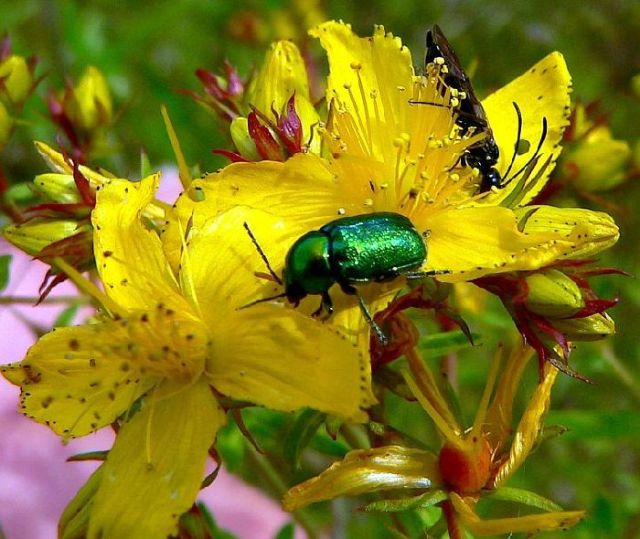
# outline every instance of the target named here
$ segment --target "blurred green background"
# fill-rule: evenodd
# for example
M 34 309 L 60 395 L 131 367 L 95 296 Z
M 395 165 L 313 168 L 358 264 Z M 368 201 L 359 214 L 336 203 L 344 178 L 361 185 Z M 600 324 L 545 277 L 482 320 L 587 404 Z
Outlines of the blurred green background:
M 210 150 L 227 146 L 225 126 L 178 90 L 201 90 L 193 72 L 201 66 L 218 73 L 226 58 L 244 74 L 261 61 L 268 42 L 279 37 L 304 38 L 304 28 L 314 17 L 344 19 L 361 35 L 369 35 L 375 23 L 400 36 L 413 52 L 416 66 L 422 63 L 425 29 L 438 22 L 466 66 L 474 66 L 474 85 L 480 97 L 505 84 L 554 49 L 564 53 L 574 82 L 574 96 L 585 102 L 601 99 L 601 109 L 607 113 L 615 137 L 636 145 L 640 135 L 640 98 L 632 91 L 631 78 L 640 72 L 640 1 L 559 1 L 500 2 L 493 0 L 368 2 L 240 1 L 188 0 L 120 2 L 102 1 L 24 0 L 0 2 L 0 30 L 9 31 L 15 53 L 40 57 L 37 74 L 47 74 L 38 91 L 61 87 L 66 76 L 77 80 L 87 64 L 95 65 L 108 77 L 118 113 L 117 133 L 119 149 L 117 158 L 111 157 L 103 164 L 121 176 L 138 176 L 141 148 L 147 150 L 152 167 L 174 161 L 159 111 L 166 103 L 189 162 L 209 171 L 226 163 Z M 640 289 L 635 278 L 594 279 L 597 291 L 604 297 L 620 296 L 622 303 L 610 312 L 617 322 L 618 335 L 603 343 L 579 344 L 571 365 L 593 381 L 592 386 L 564 376 L 556 385 L 548 423 L 564 425 L 571 430 L 541 447 L 510 484 L 530 488 L 568 508 L 587 508 L 590 517 L 579 526 L 557 536 L 583 538 L 640 537 L 640 388 L 637 369 L 640 346 Z M 621 241 L 599 261 L 638 276 L 640 186 L 637 176 L 612 191 L 603 194 L 621 228 Z M 512 323 L 495 301 L 482 315 L 468 318 L 474 330 L 485 335 L 484 351 L 469 351 L 460 363 L 463 411 L 471 418 L 485 377 L 494 342 Z M 29 140 L 55 141 L 55 129 L 43 119 L 47 112 L 41 100 L 30 99 L 24 117 L 27 121 L 2 155 L 2 168 L 12 183 L 30 180 L 44 169 Z M 562 203 L 603 210 L 603 205 L 570 192 L 563 195 Z M 367 532 L 372 537 L 385 537 L 382 526 L 376 533 L 355 522 L 350 529 L 354 537 Z M 307 41 L 311 52 L 321 57 L 317 45 Z M 233 466 L 242 473 L 242 461 Z

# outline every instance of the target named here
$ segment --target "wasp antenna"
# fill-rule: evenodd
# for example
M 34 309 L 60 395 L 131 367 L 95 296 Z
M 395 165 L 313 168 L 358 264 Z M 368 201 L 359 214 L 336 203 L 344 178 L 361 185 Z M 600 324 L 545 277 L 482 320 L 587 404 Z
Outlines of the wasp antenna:
M 409 99 L 408 101 L 410 105 L 429 105 L 442 108 L 451 108 L 451 107 L 444 104 L 426 101 L 418 101 L 413 99 Z
M 504 186 L 516 178 L 526 170 L 527 170 L 530 164 L 537 160 L 540 156 L 540 151 L 544 142 L 546 139 L 548 128 L 546 116 L 542 118 L 542 129 L 540 138 L 537 146 L 535 151 L 532 156 L 512 177 L 507 179 L 504 183 Z
M 286 293 L 282 293 L 277 295 L 259 299 L 239 307 L 235 310 L 242 310 L 253 306 L 257 304 L 262 303 L 276 299 L 278 299 L 286 296 Z
M 250 228 L 247 222 L 244 222 L 243 225 L 247 232 L 252 242 L 253 243 L 271 275 L 278 284 L 282 285 L 283 283 L 282 279 L 276 274 L 272 268 L 266 255 L 258 243 L 256 238 Z
M 389 342 L 388 338 L 384 333 L 380 326 L 375 322 L 368 309 L 363 299 L 360 294 L 356 294 L 360 308 L 365 318 L 371 329 L 376 335 L 379 341 L 383 346 L 387 346 Z
M 508 179 L 508 178 L 516 159 L 517 155 L 522 133 L 522 129 L 523 123 L 521 111 L 519 107 L 516 102 L 513 102 L 517 117 L 517 135 L 511 160 L 508 168 L 503 177 Z

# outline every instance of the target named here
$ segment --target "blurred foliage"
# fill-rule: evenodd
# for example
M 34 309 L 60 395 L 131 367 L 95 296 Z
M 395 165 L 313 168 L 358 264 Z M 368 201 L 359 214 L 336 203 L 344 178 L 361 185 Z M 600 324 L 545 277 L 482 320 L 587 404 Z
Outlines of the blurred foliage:
M 640 137 L 640 96 L 632 90 L 632 80 L 640 71 L 640 3 L 622 0 L 569 2 L 542 0 L 508 3 L 495 0 L 364 2 L 327 1 L 314 11 L 302 0 L 281 1 L 145 0 L 130 2 L 51 0 L 26 0 L 0 3 L 0 18 L 17 54 L 38 56 L 37 74 L 46 74 L 37 94 L 62 86 L 67 76 L 77 81 L 87 65 L 95 65 L 104 73 L 112 90 L 117 118 L 117 152 L 100 163 L 121 176 L 138 177 L 141 149 L 146 151 L 152 168 L 174 160 L 159 108 L 166 104 L 189 162 L 209 171 L 226 163 L 210 150 L 227 146 L 225 126 L 179 90 L 200 90 L 194 72 L 199 66 L 219 73 L 226 58 L 244 75 L 262 59 L 268 42 L 277 37 L 303 37 L 301 29 L 314 15 L 346 20 L 362 35 L 369 34 L 373 24 L 382 24 L 410 46 L 417 66 L 422 62 L 425 29 L 438 22 L 473 76 L 474 85 L 481 96 L 506 83 L 553 49 L 564 53 L 574 80 L 574 96 L 585 102 L 600 100 L 615 136 L 636 146 Z M 640 431 L 637 321 L 640 317 L 640 290 L 634 277 L 607 279 L 607 288 L 594 286 L 600 296 L 621 298 L 621 304 L 612 311 L 619 333 L 604 343 L 581 343 L 572 357 L 572 365 L 594 382 L 589 385 L 563 375 L 556 385 L 548 424 L 567 427 L 569 432 L 542 445 L 511 486 L 529 488 L 569 508 L 586 508 L 590 515 L 580 526 L 556 536 L 581 538 L 634 537 L 640 522 Z M 495 344 L 512 330 L 512 321 L 493 297 L 479 314 L 465 316 L 472 329 L 483 336 L 483 345 L 460 352 L 458 379 L 452 382 L 462 389 L 461 413 L 470 419 L 479 398 Z M 621 227 L 621 240 L 599 263 L 618 267 L 633 275 L 640 275 L 640 223 L 635 205 L 640 203 L 640 186 L 636 178 L 603 195 L 606 205 L 568 192 L 550 202 L 611 211 Z M 55 142 L 55 127 L 42 119 L 47 114 L 44 102 L 34 96 L 27 104 L 22 123 L 1 156 L 3 172 L 11 184 L 29 181 L 44 169 L 31 143 L 33 139 Z M 283 463 L 282 441 L 295 426 L 294 418 L 261 410 L 246 410 L 243 416 L 258 445 Z M 388 537 L 389 517 L 357 514 L 354 500 L 334 501 L 334 531 L 354 537 Z M 254 482 L 257 455 L 232 424 L 220 436 L 220 451 L 231 470 Z M 328 455 L 341 455 L 348 449 L 345 439 L 332 439 L 321 426 L 316 436 L 304 435 L 312 451 L 302 459 L 302 470 L 289 470 L 287 480 L 298 481 L 309 476 L 311 468 L 330 463 Z M 389 398 L 391 424 L 429 445 L 435 433 L 424 416 L 399 398 Z M 409 532 L 434 518 L 427 510 L 399 517 L 395 525 Z M 327 503 L 308 510 L 315 522 L 328 519 Z M 309 50 L 319 52 L 316 44 L 308 42 Z M 529 385 L 537 383 L 532 370 Z

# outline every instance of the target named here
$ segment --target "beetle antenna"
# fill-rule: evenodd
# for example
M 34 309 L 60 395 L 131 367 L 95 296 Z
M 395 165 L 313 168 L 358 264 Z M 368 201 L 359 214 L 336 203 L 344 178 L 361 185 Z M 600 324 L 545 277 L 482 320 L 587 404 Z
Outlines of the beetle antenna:
M 272 268 L 266 255 L 258 243 L 256 238 L 250 228 L 247 222 L 244 222 L 243 225 L 247 232 L 252 242 L 256 248 L 271 275 L 278 284 L 283 285 L 282 279 L 276 274 Z M 269 299 L 275 299 L 273 298 L 266 298 Z M 282 297 L 281 295 L 276 297 Z
M 387 346 L 389 344 L 389 340 L 379 325 L 375 322 L 368 309 L 363 299 L 360 294 L 356 294 L 360 308 L 365 318 L 371 329 L 376 335 L 379 341 L 383 346 Z
M 284 297 L 286 296 L 286 293 L 282 293 L 277 295 L 259 299 L 239 307 L 235 310 L 242 310 L 248 308 L 257 304 L 265 302 Z

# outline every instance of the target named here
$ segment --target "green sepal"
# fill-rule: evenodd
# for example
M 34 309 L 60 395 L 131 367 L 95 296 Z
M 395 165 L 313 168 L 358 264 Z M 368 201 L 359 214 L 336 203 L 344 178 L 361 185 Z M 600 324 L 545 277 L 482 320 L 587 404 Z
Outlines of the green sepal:
M 533 492 L 527 490 L 511 487 L 500 487 L 482 497 L 498 500 L 513 502 L 537 508 L 547 512 L 554 512 L 563 511 L 562 507 L 550 500 Z
M 97 451 L 86 452 L 74 455 L 73 455 L 66 460 L 69 462 L 97 461 L 105 461 L 109 452 L 108 450 L 101 450 Z
M 366 512 L 398 512 L 423 508 L 430 507 L 435 505 L 447 499 L 448 495 L 444 490 L 436 490 L 430 491 L 414 497 L 386 500 L 380 500 L 372 502 L 364 506 L 362 510 Z
M 293 469 L 300 470 L 300 456 L 302 452 L 309 444 L 315 435 L 318 429 L 325 422 L 326 414 L 310 409 L 304 409 L 298 416 L 286 437 L 283 446 L 283 454 L 286 460 L 291 463 Z
M 99 488 L 103 478 L 104 465 L 100 465 L 65 508 L 60 518 L 58 525 L 58 535 L 59 539 L 83 539 L 86 537 L 93 503 L 93 499 Z

